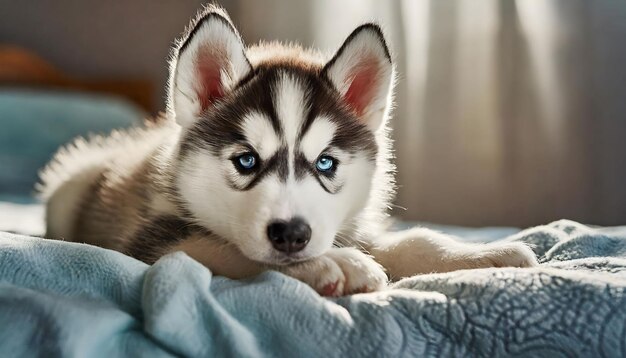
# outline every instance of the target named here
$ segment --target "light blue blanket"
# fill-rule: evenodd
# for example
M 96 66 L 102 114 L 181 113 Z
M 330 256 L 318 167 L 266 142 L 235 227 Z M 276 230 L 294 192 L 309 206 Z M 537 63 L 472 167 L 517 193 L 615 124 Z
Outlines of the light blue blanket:
M 519 240 L 533 244 L 543 263 L 539 269 L 486 269 L 427 275 L 405 279 L 386 291 L 329 300 L 321 297 L 304 284 L 275 272 L 268 272 L 248 281 L 235 281 L 213 276 L 208 270 L 181 253 L 172 254 L 149 266 L 118 253 L 85 245 L 52 241 L 0 233 L 0 351 L 3 356 L 21 357 L 46 356 L 89 357 L 232 356 L 337 357 L 376 356 L 488 356 L 611 357 L 626 356 L 626 228 L 594 229 L 569 221 L 560 221 L 549 225 L 523 231 L 505 240 Z

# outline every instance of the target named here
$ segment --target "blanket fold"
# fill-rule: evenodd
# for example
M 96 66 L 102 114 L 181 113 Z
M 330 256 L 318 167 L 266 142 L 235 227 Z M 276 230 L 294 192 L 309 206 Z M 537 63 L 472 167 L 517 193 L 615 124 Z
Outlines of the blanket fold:
M 306 285 L 276 272 L 267 272 L 252 279 L 237 281 L 215 276 L 206 268 L 182 253 L 172 253 L 150 266 L 116 252 L 85 245 L 0 233 L 0 353 L 15 357 L 46 356 L 82 357 L 253 356 L 498 356 L 626 356 L 626 228 L 594 228 L 566 220 L 526 230 L 502 239 L 522 241 L 533 245 L 542 263 L 538 268 L 479 269 L 411 277 L 396 283 L 386 291 L 331 299 L 321 297 Z

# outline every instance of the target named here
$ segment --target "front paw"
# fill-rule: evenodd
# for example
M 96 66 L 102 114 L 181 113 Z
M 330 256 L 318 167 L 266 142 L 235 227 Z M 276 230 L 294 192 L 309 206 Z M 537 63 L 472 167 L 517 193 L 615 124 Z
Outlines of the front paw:
M 338 296 L 376 291 L 384 288 L 387 284 L 387 276 L 382 267 L 369 256 L 354 248 L 334 248 L 324 255 L 304 262 L 285 267 L 281 271 L 286 274 L 306 283 L 316 290 L 321 296 Z
M 514 242 L 512 243 L 499 244 L 496 246 L 490 247 L 474 254 L 474 259 L 478 267 L 530 267 L 537 266 L 538 262 L 535 254 L 528 246 L 522 243 Z

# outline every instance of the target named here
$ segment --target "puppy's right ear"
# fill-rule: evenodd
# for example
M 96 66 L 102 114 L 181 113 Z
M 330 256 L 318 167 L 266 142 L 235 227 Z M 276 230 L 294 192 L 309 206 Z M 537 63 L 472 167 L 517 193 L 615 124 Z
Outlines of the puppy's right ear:
M 230 91 L 237 82 L 248 74 L 252 68 L 245 54 L 245 47 L 240 36 L 223 10 L 213 6 L 206 9 L 190 26 L 184 37 L 175 48 L 170 65 L 168 111 L 175 116 L 177 122 L 183 127 L 189 127 L 199 118 L 200 114 L 211 107 L 221 98 Z

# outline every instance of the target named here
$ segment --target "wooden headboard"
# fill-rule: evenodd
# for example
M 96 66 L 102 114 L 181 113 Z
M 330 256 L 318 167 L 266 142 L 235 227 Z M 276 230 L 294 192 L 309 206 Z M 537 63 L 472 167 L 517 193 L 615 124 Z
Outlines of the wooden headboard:
M 0 87 L 11 86 L 34 88 L 46 88 L 113 95 L 125 98 L 141 107 L 149 113 L 154 113 L 155 109 L 153 101 L 153 85 L 150 81 L 142 79 L 121 79 L 117 80 L 81 79 L 65 74 L 46 61 L 30 51 L 14 46 L 8 46 L 0 45 Z

